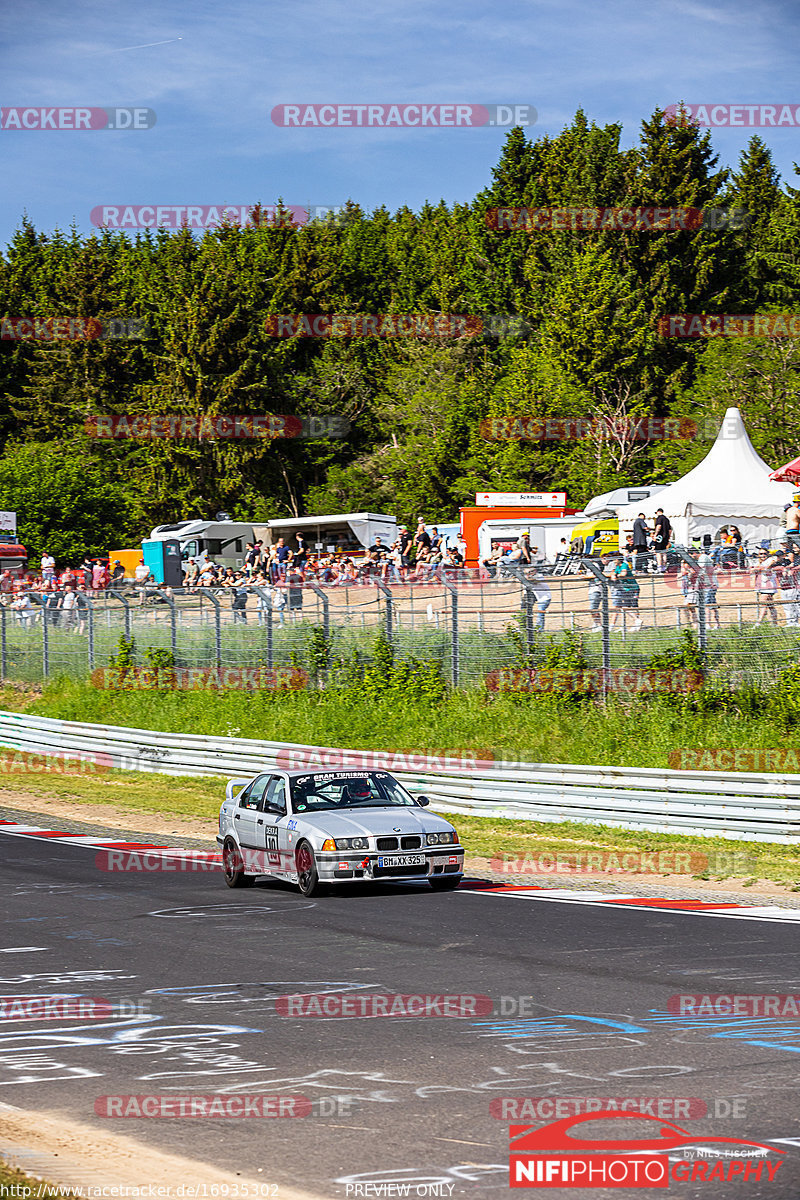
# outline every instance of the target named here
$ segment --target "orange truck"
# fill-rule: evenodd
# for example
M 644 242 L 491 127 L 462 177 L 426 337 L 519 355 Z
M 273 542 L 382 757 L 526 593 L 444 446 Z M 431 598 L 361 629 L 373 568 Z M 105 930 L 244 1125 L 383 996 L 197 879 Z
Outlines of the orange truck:
M 566 507 L 566 492 L 510 493 L 477 492 L 476 506 L 460 508 L 460 538 L 465 547 L 465 565 L 475 568 L 489 545 L 513 545 L 522 529 L 530 529 L 532 545 L 538 545 L 551 558 L 550 535 L 569 538 L 570 519 L 578 510 Z M 487 540 L 486 530 L 492 530 Z

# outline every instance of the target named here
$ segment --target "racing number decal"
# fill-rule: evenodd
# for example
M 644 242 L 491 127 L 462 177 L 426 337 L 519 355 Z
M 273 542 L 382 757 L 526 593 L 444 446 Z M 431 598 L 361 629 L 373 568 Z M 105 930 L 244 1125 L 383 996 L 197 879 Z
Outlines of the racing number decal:
M 280 867 L 280 856 L 278 848 L 278 827 L 274 825 L 270 826 L 265 826 L 265 848 L 267 853 L 268 865 L 275 867 Z

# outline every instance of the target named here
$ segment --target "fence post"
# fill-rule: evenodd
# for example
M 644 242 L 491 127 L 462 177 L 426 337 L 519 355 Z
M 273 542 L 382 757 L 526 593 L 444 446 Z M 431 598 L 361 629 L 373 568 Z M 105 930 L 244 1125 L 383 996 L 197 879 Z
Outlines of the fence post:
M 177 651 L 177 635 L 176 608 L 174 598 L 162 593 L 162 597 L 168 604 L 170 608 L 171 642 L 171 651 L 174 662 Z
M 605 699 L 607 692 L 608 682 L 611 678 L 610 629 L 608 596 L 609 592 L 609 581 L 605 574 L 600 562 L 584 556 L 582 563 L 595 577 L 602 587 L 601 604 L 602 650 L 603 695 Z
M 439 566 L 439 577 L 443 585 L 450 591 L 451 598 L 451 676 L 453 687 L 458 688 L 460 679 L 460 657 L 459 634 L 458 601 L 458 594 L 457 587 L 454 583 L 447 579 L 444 568 Z
M 272 600 L 270 594 L 262 587 L 258 585 L 251 585 L 253 590 L 265 605 L 267 619 L 266 623 L 267 637 L 267 669 L 271 671 L 273 668 L 273 613 Z
M 214 605 L 215 615 L 215 663 L 218 676 L 221 669 L 221 606 L 219 600 L 209 588 L 197 588 L 197 592 L 208 597 Z
M 695 571 L 695 580 L 698 597 L 698 646 L 701 654 L 705 656 L 707 648 L 707 635 L 705 597 L 705 591 L 711 584 L 705 568 L 700 566 L 697 560 L 693 558 L 686 550 L 676 547 L 675 550 L 679 557 Z
M 503 569 L 507 572 L 521 584 L 523 591 L 523 604 L 525 616 L 526 639 L 529 654 L 533 651 L 535 638 L 534 607 L 535 598 L 532 586 L 529 580 L 524 576 L 523 571 L 514 564 L 508 563 L 503 563 Z
M 375 577 L 374 581 L 378 589 L 386 595 L 386 633 L 387 639 L 391 646 L 393 642 L 393 598 L 389 587 L 381 580 Z
M 108 594 L 121 602 L 124 606 L 124 616 L 125 636 L 128 641 L 131 637 L 131 627 L 130 604 L 127 598 L 120 593 L 113 589 L 109 589 Z
M 4 682 L 7 671 L 7 645 L 6 622 L 6 609 L 4 605 L 0 605 L 0 682 Z M 46 610 L 43 607 L 43 619 Z
M 312 590 L 320 597 L 322 603 L 323 613 L 323 629 L 325 638 L 327 642 L 330 637 L 329 600 L 327 595 L 317 582 L 309 580 L 306 584 Z
M 94 616 L 95 610 L 93 601 L 86 596 L 84 599 L 87 605 L 87 616 L 88 638 L 87 648 L 88 666 L 90 671 L 94 671 Z
M 43 608 L 42 637 L 43 673 L 43 677 L 46 681 L 49 675 L 49 634 L 46 617 L 47 610 Z

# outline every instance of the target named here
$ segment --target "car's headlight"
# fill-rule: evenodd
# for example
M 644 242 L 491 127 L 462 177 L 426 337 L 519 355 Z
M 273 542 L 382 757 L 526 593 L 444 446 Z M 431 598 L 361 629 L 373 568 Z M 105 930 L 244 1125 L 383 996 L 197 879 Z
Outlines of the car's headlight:
M 434 833 L 427 835 L 427 845 L 444 844 L 449 844 L 457 842 L 457 835 L 454 830 L 450 832 Z
M 364 850 L 368 849 L 369 843 L 367 838 L 363 837 L 356 837 L 352 838 L 340 838 L 335 840 L 335 845 L 337 850 Z

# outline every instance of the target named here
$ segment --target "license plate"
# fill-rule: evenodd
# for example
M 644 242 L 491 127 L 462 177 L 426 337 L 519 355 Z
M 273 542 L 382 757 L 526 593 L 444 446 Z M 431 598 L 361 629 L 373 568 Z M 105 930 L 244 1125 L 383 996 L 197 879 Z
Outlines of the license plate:
M 380 868 L 398 866 L 422 866 L 426 864 L 426 859 L 424 855 L 418 854 L 412 854 L 408 855 L 397 855 L 381 857 L 378 858 L 378 865 Z

